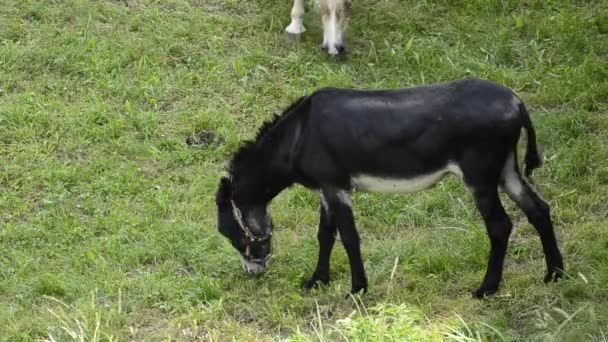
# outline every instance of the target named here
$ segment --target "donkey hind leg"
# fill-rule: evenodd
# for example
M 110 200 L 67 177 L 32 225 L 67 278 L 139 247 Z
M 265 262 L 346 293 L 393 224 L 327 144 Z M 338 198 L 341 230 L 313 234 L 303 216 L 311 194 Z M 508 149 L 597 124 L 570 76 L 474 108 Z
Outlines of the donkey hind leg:
M 346 251 L 349 261 L 351 273 L 351 293 L 354 294 L 361 291 L 366 292 L 368 284 L 361 255 L 360 244 L 360 239 L 356 227 L 349 194 L 345 191 L 336 189 L 323 192 L 325 198 L 330 212 L 337 226 L 338 231 L 340 235 L 342 243 Z
M 304 9 L 304 0 L 295 0 L 291 12 L 291 23 L 286 27 L 285 31 L 289 39 L 290 38 L 298 38 L 301 34 L 305 32 L 306 30 L 303 24 L 303 19 L 305 10 Z
M 486 274 L 480 287 L 472 293 L 474 298 L 482 298 L 497 292 L 502 277 L 504 260 L 506 253 L 509 238 L 512 228 L 512 224 L 501 203 L 498 193 L 498 184 L 493 186 L 476 187 L 472 189 L 476 205 L 485 223 L 491 246 Z
M 513 153 L 509 155 L 502 174 L 502 187 L 511 199 L 522 209 L 529 221 L 537 231 L 540 237 L 547 266 L 547 273 L 544 279 L 545 284 L 553 279 L 556 281 L 562 275 L 564 267 L 562 258 L 557 244 L 553 226 L 550 215 L 550 208 L 547 203 L 540 198 L 530 187 L 522 177 L 516 162 L 516 155 Z
M 328 284 L 330 279 L 329 280 L 330 257 L 336 238 L 337 226 L 334 217 L 330 211 L 326 200 L 322 194 L 321 197 L 321 203 L 319 228 L 317 236 L 319 244 L 319 253 L 316 268 L 312 276 L 303 284 L 303 288 L 310 289 L 320 281 L 324 284 Z

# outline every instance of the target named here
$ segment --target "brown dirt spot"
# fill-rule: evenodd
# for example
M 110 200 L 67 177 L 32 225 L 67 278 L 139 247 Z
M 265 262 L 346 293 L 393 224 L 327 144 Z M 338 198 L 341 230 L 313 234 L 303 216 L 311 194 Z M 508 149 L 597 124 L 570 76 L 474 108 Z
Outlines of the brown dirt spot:
M 213 144 L 220 144 L 224 142 L 224 139 L 220 136 L 216 135 L 213 131 L 202 130 L 193 134 L 186 139 L 187 145 L 192 146 L 206 147 Z

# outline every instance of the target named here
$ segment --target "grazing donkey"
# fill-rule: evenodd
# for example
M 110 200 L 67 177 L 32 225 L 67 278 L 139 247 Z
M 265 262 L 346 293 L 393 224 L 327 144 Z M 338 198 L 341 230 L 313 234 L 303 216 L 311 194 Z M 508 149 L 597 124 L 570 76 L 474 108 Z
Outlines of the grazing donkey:
M 485 279 L 472 296 L 479 298 L 497 292 L 502 275 L 504 259 L 512 225 L 499 199 L 498 187 L 502 188 L 523 211 L 540 236 L 547 265 L 546 283 L 561 276 L 563 264 L 554 233 L 549 206 L 531 188 L 520 174 L 516 153 L 522 127 L 527 132 L 526 177 L 542 163 L 537 150 L 535 132 L 524 104 L 510 89 L 484 80 L 466 79 L 448 83 L 400 90 L 363 91 L 342 89 L 323 89 L 300 99 L 273 120 L 262 127 L 255 140 L 245 143 L 234 155 L 229 165 L 229 178 L 222 177 L 216 196 L 218 211 L 218 229 L 240 253 L 245 272 L 256 274 L 266 271 L 270 250 L 272 222 L 267 212 L 268 204 L 278 193 L 296 182 L 321 193 L 320 221 L 318 234 L 319 252 L 316 270 L 303 287 L 310 288 L 318 282 L 328 283 L 330 254 L 338 231 L 349 259 L 352 278 L 352 293 L 367 289 L 368 285 L 361 256 L 359 236 L 356 229 L 349 193 L 354 190 L 376 192 L 414 192 L 430 187 L 449 173 L 461 178 L 473 197 L 486 226 L 491 246 Z
M 344 52 L 344 35 L 350 16 L 350 10 L 351 0 L 314 0 L 317 9 L 321 16 L 324 30 L 322 48 L 327 51 L 330 55 L 336 55 Z M 286 28 L 286 33 L 291 37 L 298 37 L 307 30 L 303 26 L 304 6 L 304 0 L 295 0 L 291 12 L 291 22 Z

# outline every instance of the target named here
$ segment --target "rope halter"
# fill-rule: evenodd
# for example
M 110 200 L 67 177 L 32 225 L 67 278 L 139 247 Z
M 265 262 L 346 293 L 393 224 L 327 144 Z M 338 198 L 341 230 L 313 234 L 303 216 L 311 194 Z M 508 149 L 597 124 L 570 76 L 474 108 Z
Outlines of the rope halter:
M 272 231 L 269 230 L 268 234 L 263 236 L 256 236 L 248 226 L 244 223 L 243 219 L 242 214 L 239 208 L 238 208 L 233 200 L 231 200 L 233 215 L 239 226 L 242 231 L 247 238 L 251 242 L 262 242 L 270 239 L 272 235 Z

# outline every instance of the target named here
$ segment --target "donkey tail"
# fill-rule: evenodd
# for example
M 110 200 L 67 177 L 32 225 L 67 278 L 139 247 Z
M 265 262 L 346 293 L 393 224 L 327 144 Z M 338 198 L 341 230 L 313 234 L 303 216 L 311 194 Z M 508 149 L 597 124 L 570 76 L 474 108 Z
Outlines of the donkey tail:
M 539 148 L 536 141 L 536 135 L 535 130 L 532 124 L 529 113 L 526 108 L 522 101 L 520 102 L 519 107 L 521 118 L 523 122 L 523 126 L 527 133 L 527 148 L 525 158 L 525 171 L 526 177 L 530 177 L 532 171 L 542 165 L 542 157 L 539 152 Z

